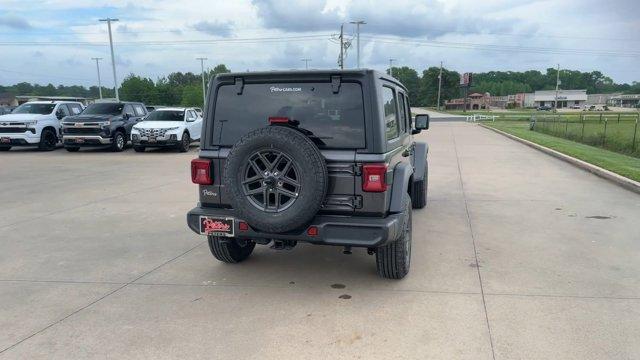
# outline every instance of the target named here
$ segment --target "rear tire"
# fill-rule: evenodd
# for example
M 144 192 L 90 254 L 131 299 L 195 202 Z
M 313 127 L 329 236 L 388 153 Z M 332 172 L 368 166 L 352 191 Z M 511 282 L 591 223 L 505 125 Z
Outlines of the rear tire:
M 427 204 L 428 180 L 428 164 L 426 164 L 424 173 L 423 180 L 415 181 L 412 184 L 411 198 L 413 209 L 420 209 L 424 208 Z
M 40 141 L 38 145 L 38 149 L 42 151 L 51 151 L 55 149 L 57 144 L 58 140 L 56 133 L 50 129 L 46 128 L 42 130 L 41 137 Z
M 190 136 L 187 132 L 183 133 L 180 144 L 179 143 L 178 148 L 179 152 L 187 152 L 189 149 L 191 141 Z
M 126 139 L 122 131 L 118 131 L 114 134 L 113 138 L 113 142 L 111 146 L 111 150 L 114 152 L 121 152 L 123 151 L 126 144 Z
M 69 152 L 78 152 L 80 148 L 78 147 L 65 147 L 65 149 Z
M 247 241 L 243 247 L 234 239 L 212 236 L 208 236 L 208 242 L 211 253 L 218 260 L 227 263 L 237 263 L 246 260 L 251 254 L 255 247 L 255 243 L 251 241 Z
M 145 149 L 147 148 L 140 146 L 134 146 L 133 148 L 135 152 L 145 152 Z
M 384 246 L 378 248 L 376 254 L 376 262 L 378 275 L 384 278 L 393 279 L 403 279 L 408 273 L 410 268 L 412 232 L 412 212 L 411 199 L 409 195 L 405 193 L 404 221 L 401 234 L 398 239 Z
M 2 146 L 1 148 L 0 146 L 0 151 L 9 151 L 11 148 L 11 146 Z

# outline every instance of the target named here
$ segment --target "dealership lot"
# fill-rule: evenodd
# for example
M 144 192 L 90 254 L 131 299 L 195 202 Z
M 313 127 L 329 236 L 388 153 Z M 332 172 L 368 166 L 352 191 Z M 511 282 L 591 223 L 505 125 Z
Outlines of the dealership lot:
M 196 204 L 196 186 L 189 182 L 189 161 L 197 155 L 197 148 L 183 154 L 161 150 L 138 154 L 129 149 L 123 153 L 14 150 L 0 155 L 0 299 L 0 358 L 242 358 L 271 359 L 292 358 L 577 359 L 624 359 L 640 357 L 640 196 L 488 130 L 466 123 L 437 122 L 421 136 L 430 143 L 429 205 L 414 212 L 412 272 L 401 282 L 376 277 L 374 259 L 362 250 L 343 256 L 339 248 L 299 245 L 291 251 L 275 251 L 261 245 L 246 263 L 231 266 L 214 261 L 204 240 L 186 228 L 185 213 Z

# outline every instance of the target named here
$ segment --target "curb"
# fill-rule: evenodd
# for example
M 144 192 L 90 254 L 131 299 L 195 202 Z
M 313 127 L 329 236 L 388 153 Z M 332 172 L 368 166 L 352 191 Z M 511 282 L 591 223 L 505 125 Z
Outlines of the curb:
M 574 166 L 610 181 L 626 189 L 634 192 L 640 194 L 640 182 L 635 181 L 600 167 L 562 153 L 546 147 L 518 137 L 500 130 L 481 124 L 477 124 L 486 129 L 488 129 L 533 148 L 559 159 L 569 163 Z

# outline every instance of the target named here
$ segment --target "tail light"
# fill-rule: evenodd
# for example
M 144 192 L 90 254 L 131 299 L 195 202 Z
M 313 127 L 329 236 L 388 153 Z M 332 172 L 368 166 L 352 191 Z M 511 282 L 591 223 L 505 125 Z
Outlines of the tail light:
M 211 172 L 211 160 L 198 158 L 191 161 L 191 174 L 192 182 L 196 184 L 203 185 L 211 185 L 213 182 L 213 178 Z
M 386 178 L 387 164 L 364 164 L 363 167 L 363 182 L 362 187 L 363 191 L 368 192 L 383 192 L 387 190 Z

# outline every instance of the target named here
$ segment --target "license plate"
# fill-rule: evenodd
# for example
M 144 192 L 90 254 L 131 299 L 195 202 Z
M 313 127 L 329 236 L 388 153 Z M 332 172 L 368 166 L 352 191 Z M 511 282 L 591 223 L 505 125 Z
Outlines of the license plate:
M 77 138 L 76 141 L 76 143 L 84 143 L 84 139 L 82 138 Z
M 221 218 L 201 216 L 200 219 L 200 234 L 206 235 L 232 237 L 234 236 L 234 218 Z
M 155 137 L 149 137 L 148 141 L 151 142 L 155 142 L 157 141 Z
M 1 139 L 0 137 L 0 142 L 3 143 L 10 143 L 11 141 L 12 140 L 8 137 L 2 137 Z

